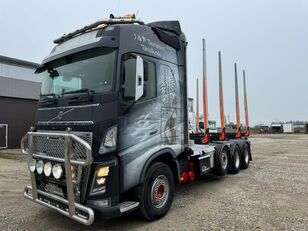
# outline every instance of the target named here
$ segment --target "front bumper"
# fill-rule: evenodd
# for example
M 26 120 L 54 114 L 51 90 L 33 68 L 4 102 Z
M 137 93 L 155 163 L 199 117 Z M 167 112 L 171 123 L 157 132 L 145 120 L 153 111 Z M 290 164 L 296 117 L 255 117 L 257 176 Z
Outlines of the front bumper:
M 36 177 L 34 172 L 30 172 L 31 186 L 27 186 L 25 189 L 24 196 L 33 201 L 55 210 L 68 217 L 85 225 L 91 225 L 94 221 L 94 213 L 92 209 L 75 202 L 75 198 L 73 186 L 73 182 L 71 168 L 72 164 L 79 166 L 89 166 L 92 162 L 92 151 L 89 143 L 77 136 L 69 132 L 64 133 L 40 132 L 28 132 L 21 141 L 22 151 L 29 156 L 29 160 L 33 160 L 33 157 L 47 160 L 60 162 L 64 163 L 65 169 L 66 186 L 67 194 L 67 199 L 45 191 L 40 190 L 37 186 Z M 37 140 L 42 138 L 49 141 L 48 142 L 56 140 L 59 144 L 57 147 L 62 147 L 60 151 L 55 152 L 49 151 L 56 147 L 53 146 L 47 146 L 50 150 L 43 152 L 37 151 L 36 144 L 37 146 Z
M 39 190 L 37 190 L 37 197 L 35 200 L 33 197 L 32 191 L 32 187 L 28 185 L 25 189 L 24 194 L 25 198 L 26 198 L 35 202 L 42 205 L 55 210 L 60 213 L 76 221 L 85 225 L 91 225 L 94 221 L 94 213 L 92 209 L 77 203 L 74 203 L 75 207 L 75 214 L 70 214 L 69 211 L 69 201 L 63 198 L 56 195 L 52 194 Z

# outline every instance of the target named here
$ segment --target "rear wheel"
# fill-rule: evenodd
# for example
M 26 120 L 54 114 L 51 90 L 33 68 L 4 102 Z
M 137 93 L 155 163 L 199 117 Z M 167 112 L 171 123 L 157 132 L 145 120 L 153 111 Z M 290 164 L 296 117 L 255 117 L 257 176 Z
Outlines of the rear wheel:
M 246 144 L 245 143 L 243 151 L 242 160 L 241 168 L 243 169 L 247 169 L 249 167 L 250 159 L 250 150 L 248 145 Z
M 229 168 L 230 160 L 229 149 L 226 147 L 224 147 L 220 153 L 215 152 L 214 165 L 214 174 L 218 176 L 223 176 L 227 174 Z
M 172 172 L 168 165 L 158 162 L 151 165 L 146 174 L 144 182 L 138 189 L 138 197 L 140 204 L 139 214 L 144 218 L 148 220 L 153 220 L 158 219 L 164 216 L 168 211 L 171 206 L 173 200 L 174 188 L 174 177 Z
M 233 150 L 232 157 L 230 163 L 229 173 L 233 174 L 237 174 L 240 170 L 241 166 L 241 155 L 240 148 L 236 145 Z

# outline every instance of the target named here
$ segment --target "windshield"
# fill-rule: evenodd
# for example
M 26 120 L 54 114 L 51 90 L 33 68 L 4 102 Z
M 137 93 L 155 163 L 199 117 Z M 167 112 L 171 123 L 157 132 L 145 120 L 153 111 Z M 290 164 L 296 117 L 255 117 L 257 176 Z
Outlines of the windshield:
M 113 87 L 115 72 L 116 54 L 116 50 L 112 48 L 101 48 L 97 49 L 94 49 L 64 57 L 46 64 L 46 69 L 43 73 L 43 80 L 41 92 L 41 96 L 48 95 L 53 95 L 57 97 L 64 95 L 66 93 L 81 90 L 87 90 L 93 93 L 104 93 L 112 91 Z

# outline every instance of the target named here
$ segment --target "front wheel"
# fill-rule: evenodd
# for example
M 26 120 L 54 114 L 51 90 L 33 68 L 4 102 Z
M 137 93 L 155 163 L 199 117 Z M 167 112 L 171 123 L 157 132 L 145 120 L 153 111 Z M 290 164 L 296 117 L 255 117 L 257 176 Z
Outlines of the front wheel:
M 138 189 L 138 198 L 140 203 L 139 214 L 144 218 L 151 221 L 163 217 L 168 211 L 171 206 L 173 200 L 174 188 L 174 179 L 173 174 L 169 166 L 160 162 L 158 162 L 151 165 L 146 174 L 144 182 Z

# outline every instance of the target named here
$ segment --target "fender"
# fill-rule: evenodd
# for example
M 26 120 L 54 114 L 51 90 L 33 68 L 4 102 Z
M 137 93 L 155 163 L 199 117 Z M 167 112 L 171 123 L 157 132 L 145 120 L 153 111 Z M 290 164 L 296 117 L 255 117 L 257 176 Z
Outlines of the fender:
M 240 157 L 241 157 L 243 152 L 241 147 L 240 146 L 239 142 L 235 142 L 231 145 L 230 150 L 230 156 L 232 159 L 234 152 L 235 148 L 238 147 L 240 151 Z
M 221 142 L 217 141 L 219 142 L 215 142 L 215 146 L 216 146 L 217 153 L 221 153 L 222 149 L 223 150 L 226 146 L 231 156 L 231 148 L 232 144 L 231 142 L 225 143 L 227 142 Z
M 176 161 L 176 157 L 177 157 L 175 153 L 172 149 L 168 148 L 165 148 L 157 152 L 150 156 L 150 158 L 148 159 L 143 167 L 140 177 L 139 184 L 143 183 L 145 176 L 146 172 L 150 165 L 155 159 L 163 156 L 167 156 L 167 158 L 171 158 L 175 163 L 177 168 L 177 175 L 178 179 L 180 179 L 179 170 L 179 165 L 177 159 Z M 172 171 L 174 172 L 173 168 Z

